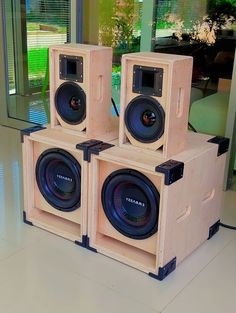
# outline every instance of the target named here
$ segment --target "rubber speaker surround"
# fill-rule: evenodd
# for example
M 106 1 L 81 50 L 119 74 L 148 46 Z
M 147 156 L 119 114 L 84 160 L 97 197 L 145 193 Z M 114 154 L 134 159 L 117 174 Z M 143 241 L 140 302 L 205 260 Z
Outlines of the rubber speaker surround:
M 102 187 L 101 198 L 104 212 L 109 221 L 117 231 L 126 236 L 138 240 L 147 238 L 156 233 L 158 228 L 159 206 L 160 197 L 159 193 L 154 185 L 146 176 L 139 172 L 131 169 L 121 169 L 114 172 L 107 177 Z
M 152 143 L 160 139 L 164 132 L 165 118 L 165 113 L 160 103 L 155 99 L 149 96 L 140 95 L 136 97 L 131 100 L 126 108 L 125 113 L 125 124 L 130 134 L 137 140 L 144 143 Z
M 76 125 L 82 123 L 86 116 L 86 96 L 84 90 L 77 84 L 73 82 L 65 82 L 60 85 L 56 91 L 55 96 L 55 106 L 58 113 L 64 122 L 69 124 Z
M 64 150 L 55 148 L 53 148 L 45 151 L 40 155 L 37 161 L 35 169 L 35 174 L 38 187 L 41 193 L 47 202 L 56 209 L 63 211 L 68 212 L 72 211 L 76 209 L 80 206 L 81 190 L 81 167 L 77 160 L 70 154 Z

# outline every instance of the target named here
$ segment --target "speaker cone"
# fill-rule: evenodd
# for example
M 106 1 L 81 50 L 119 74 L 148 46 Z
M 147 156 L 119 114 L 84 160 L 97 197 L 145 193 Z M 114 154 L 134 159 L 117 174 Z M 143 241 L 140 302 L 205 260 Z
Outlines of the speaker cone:
M 69 124 L 79 124 L 85 119 L 86 115 L 86 96 L 82 88 L 78 84 L 71 82 L 65 82 L 59 86 L 56 92 L 55 97 L 55 106 L 58 113 L 63 120 L 64 121 Z
M 144 175 L 137 171 L 129 169 L 123 169 L 114 172 L 106 178 L 102 188 L 102 203 L 104 211 L 108 219 L 115 229 L 126 236 L 135 239 L 144 239 L 149 237 L 157 231 L 159 211 L 159 193 L 152 182 Z
M 72 211 L 76 209 L 80 206 L 81 188 L 81 169 L 80 165 L 77 161 L 72 155 L 65 151 L 61 149 L 48 149 L 40 155 L 37 161 L 36 166 L 36 180 L 40 191 L 43 196 L 47 202 L 55 208 L 62 211 Z
M 165 117 L 165 113 L 162 107 L 159 102 L 155 99 L 151 97 L 147 96 L 138 96 L 133 99 L 128 105 L 125 111 L 125 123 L 128 130 L 133 137 L 137 140 L 144 143 L 151 143 L 156 141 L 163 135 L 164 131 Z

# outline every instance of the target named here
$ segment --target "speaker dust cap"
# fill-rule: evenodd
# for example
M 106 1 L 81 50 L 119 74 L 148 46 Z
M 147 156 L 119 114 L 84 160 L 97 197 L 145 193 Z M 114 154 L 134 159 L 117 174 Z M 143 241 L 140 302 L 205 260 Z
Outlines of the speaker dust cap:
M 149 96 L 140 95 L 136 97 L 130 101 L 125 111 L 125 124 L 128 130 L 132 137 L 141 142 L 146 143 L 152 143 L 160 139 L 164 132 L 165 118 L 165 113 L 160 103 L 155 99 Z
M 37 184 L 40 191 L 46 201 L 56 209 L 67 212 L 72 211 L 76 209 L 80 206 L 81 190 L 81 169 L 80 165 L 76 159 L 70 154 L 66 151 L 61 149 L 53 148 L 45 151 L 40 155 L 37 161 L 35 171 Z
M 106 178 L 102 188 L 102 204 L 106 216 L 115 229 L 125 236 L 135 239 L 144 239 L 149 237 L 157 231 L 159 210 L 159 193 L 153 183 L 143 174 L 137 171 L 129 169 L 122 169 L 114 172 Z
M 76 125 L 82 123 L 86 116 L 86 96 L 84 91 L 77 83 L 71 82 L 63 82 L 58 88 L 55 94 L 55 106 L 58 113 L 61 118 L 65 122 L 69 124 Z

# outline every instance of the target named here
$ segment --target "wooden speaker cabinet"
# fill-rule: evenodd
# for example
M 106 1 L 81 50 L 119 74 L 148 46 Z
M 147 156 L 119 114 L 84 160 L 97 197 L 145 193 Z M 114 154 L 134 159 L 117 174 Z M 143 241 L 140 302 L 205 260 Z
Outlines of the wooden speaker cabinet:
M 88 173 L 88 164 L 84 160 L 83 151 L 76 149 L 77 145 L 84 142 L 84 138 L 67 134 L 55 129 L 38 129 L 34 127 L 22 131 L 23 135 L 23 142 L 22 146 L 23 154 L 23 171 L 24 193 L 24 222 L 34 225 L 73 241 L 81 245 L 84 243 L 84 238 L 87 234 L 87 195 Z
M 50 102 L 51 128 L 60 128 L 69 133 L 78 135 L 89 139 L 94 138 L 105 140 L 111 140 L 118 137 L 118 122 L 117 118 L 113 118 L 111 112 L 111 87 L 112 65 L 112 48 L 107 47 L 79 44 L 64 44 L 49 47 L 50 71 Z
M 149 52 L 141 52 L 139 53 L 132 53 L 122 56 L 121 94 L 120 107 L 120 121 L 119 140 L 120 146 L 134 149 L 138 152 L 147 153 L 155 152 L 166 159 L 182 151 L 185 145 L 188 121 L 189 106 L 192 74 L 192 57 Z
M 160 280 L 164 278 L 187 256 L 202 243 L 209 238 L 218 230 L 220 214 L 224 168 L 226 157 L 225 149 L 219 148 L 223 145 L 209 142 L 210 136 L 188 133 L 186 150 L 174 156 L 174 160 L 163 161 L 152 155 L 144 157 L 136 152 L 115 146 L 97 155 L 92 155 L 92 160 L 89 166 L 89 188 L 88 233 L 87 247 L 143 271 Z

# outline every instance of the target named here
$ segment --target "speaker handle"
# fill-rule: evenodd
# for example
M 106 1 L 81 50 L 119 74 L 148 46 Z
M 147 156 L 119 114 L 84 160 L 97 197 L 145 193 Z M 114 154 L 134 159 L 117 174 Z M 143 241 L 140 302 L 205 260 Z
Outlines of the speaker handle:
M 179 118 L 183 115 L 184 107 L 184 89 L 180 87 L 181 88 L 178 88 L 177 104 L 176 107 L 176 117 Z
M 104 79 L 103 75 L 99 75 L 97 78 L 96 91 L 96 100 L 100 102 L 103 101 L 103 95 L 104 83 Z

